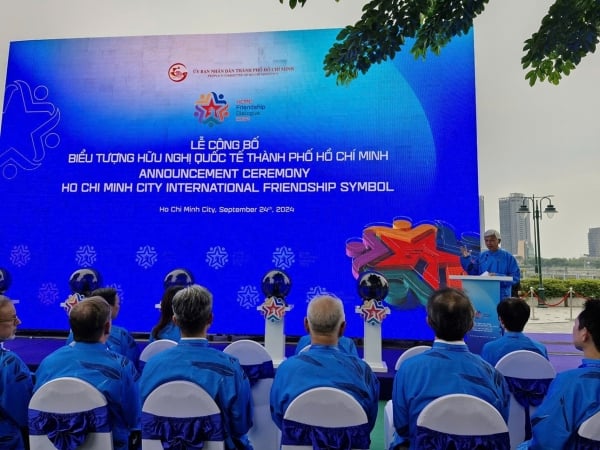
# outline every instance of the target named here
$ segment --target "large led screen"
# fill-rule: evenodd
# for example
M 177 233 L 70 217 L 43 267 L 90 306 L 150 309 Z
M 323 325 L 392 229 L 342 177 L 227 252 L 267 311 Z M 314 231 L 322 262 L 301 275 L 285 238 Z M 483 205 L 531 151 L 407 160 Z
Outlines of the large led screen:
M 425 324 L 423 304 L 428 294 L 460 271 L 458 245 L 473 243 L 473 231 L 479 229 L 473 40 L 471 34 L 453 41 L 442 55 L 416 61 L 407 51 L 373 69 L 347 86 L 340 86 L 323 72 L 323 60 L 339 29 L 235 34 L 62 39 L 11 42 L 0 139 L 0 182 L 3 204 L 0 247 L 0 264 L 13 280 L 6 294 L 20 302 L 18 307 L 23 329 L 68 330 L 68 319 L 62 306 L 70 293 L 69 276 L 80 268 L 92 268 L 101 275 L 101 284 L 118 289 L 123 306 L 115 322 L 135 332 L 149 331 L 156 321 L 165 276 L 174 269 L 185 269 L 214 293 L 215 317 L 210 333 L 260 335 L 265 331 L 263 277 L 271 270 L 284 271 L 291 281 L 285 325 L 286 335 L 302 335 L 307 300 L 326 291 L 344 299 L 349 336 L 361 337 L 365 320 L 382 320 L 376 313 L 368 318 L 354 309 L 361 303 L 356 279 L 367 270 L 377 270 L 389 280 L 388 314 L 382 324 L 383 338 L 430 339 L 432 334 Z

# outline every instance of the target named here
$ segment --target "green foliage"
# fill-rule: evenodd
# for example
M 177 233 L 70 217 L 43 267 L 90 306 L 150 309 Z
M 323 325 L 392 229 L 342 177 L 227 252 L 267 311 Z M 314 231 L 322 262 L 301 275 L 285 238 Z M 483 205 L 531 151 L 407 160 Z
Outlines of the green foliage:
M 544 279 L 543 282 L 545 294 L 545 298 L 561 298 L 569 292 L 569 288 L 573 288 L 574 297 L 583 297 L 588 298 L 593 297 L 600 298 L 600 280 L 580 279 L 561 280 L 557 279 Z M 521 280 L 521 290 L 526 297 L 532 286 L 536 293 L 538 293 L 539 282 L 538 278 L 527 278 Z
M 372 0 L 363 5 L 363 16 L 353 25 L 348 25 L 341 31 L 324 59 L 324 69 L 326 76 L 336 76 L 336 84 L 347 85 L 361 74 L 366 74 L 371 66 L 393 58 L 403 47 L 408 39 L 415 39 L 410 51 L 417 58 L 426 58 L 428 50 L 437 56 L 446 44 L 454 37 L 468 33 L 476 16 L 482 13 L 489 0 Z M 525 54 L 520 61 L 524 69 L 530 68 L 525 77 L 533 87 L 537 80 L 558 84 L 563 75 L 568 76 L 584 56 L 595 51 L 600 27 L 600 0 L 556 0 L 544 18 L 538 31 L 525 41 Z M 308 0 L 288 0 L 291 10 L 299 5 L 303 7 Z M 283 4 L 286 0 L 278 0 Z

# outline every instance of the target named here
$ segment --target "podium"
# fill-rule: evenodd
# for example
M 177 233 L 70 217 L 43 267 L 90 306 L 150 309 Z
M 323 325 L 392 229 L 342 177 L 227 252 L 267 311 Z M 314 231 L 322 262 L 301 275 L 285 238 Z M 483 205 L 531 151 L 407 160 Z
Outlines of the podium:
M 514 280 L 511 276 L 461 275 L 449 275 L 450 279 L 462 281 L 462 288 L 471 300 L 475 309 L 475 316 L 473 329 L 467 335 L 465 340 L 470 350 L 475 353 L 480 354 L 484 344 L 501 336 L 501 329 L 497 314 L 496 308 L 500 300 L 500 283 Z

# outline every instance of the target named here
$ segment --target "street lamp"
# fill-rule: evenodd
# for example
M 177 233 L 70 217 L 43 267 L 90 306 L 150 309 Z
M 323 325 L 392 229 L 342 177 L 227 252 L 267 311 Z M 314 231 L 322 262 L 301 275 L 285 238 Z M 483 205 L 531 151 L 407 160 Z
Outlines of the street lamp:
M 540 238 L 539 223 L 542 218 L 541 211 L 544 201 L 546 201 L 547 205 L 543 211 L 549 219 L 552 218 L 557 211 L 550 198 L 553 195 L 548 195 L 540 197 L 533 195 L 530 197 L 523 197 L 522 203 L 517 213 L 527 215 L 531 212 L 529 206 L 530 202 L 533 210 L 534 228 L 534 255 L 536 272 L 538 273 L 539 282 L 538 293 L 538 307 L 546 307 L 545 298 L 545 291 L 543 286 L 542 271 L 542 265 L 540 245 Z

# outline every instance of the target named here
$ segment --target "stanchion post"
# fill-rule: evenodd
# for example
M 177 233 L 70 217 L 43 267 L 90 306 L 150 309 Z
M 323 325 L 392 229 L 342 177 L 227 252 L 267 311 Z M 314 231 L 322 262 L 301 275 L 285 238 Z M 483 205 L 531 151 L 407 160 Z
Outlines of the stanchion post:
M 530 287 L 530 296 L 531 304 L 534 306 L 536 306 L 532 304 L 534 303 L 534 294 L 535 296 L 534 288 L 532 287 Z M 531 310 L 532 313 L 531 318 L 532 320 L 536 320 L 535 315 L 535 307 L 532 307 Z
M 571 286 L 569 289 L 569 298 L 570 316 L 570 320 L 573 320 L 573 289 Z

